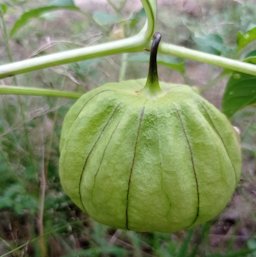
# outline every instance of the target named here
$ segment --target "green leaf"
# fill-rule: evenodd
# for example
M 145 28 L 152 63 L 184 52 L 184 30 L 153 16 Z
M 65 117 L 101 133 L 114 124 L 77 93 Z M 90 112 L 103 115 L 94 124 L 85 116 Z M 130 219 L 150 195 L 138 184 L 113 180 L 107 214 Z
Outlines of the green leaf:
M 185 67 L 184 62 L 176 58 L 168 56 L 161 56 L 161 54 L 158 58 L 157 63 L 166 67 L 170 69 L 172 69 L 182 73 L 185 71 Z
M 217 34 L 207 34 L 209 35 L 195 36 L 194 39 L 195 44 L 196 42 L 197 49 L 204 52 L 211 53 L 217 55 L 221 55 L 224 51 L 225 53 L 226 49 L 225 45 L 221 36 Z
M 251 56 L 248 56 L 244 61 L 254 64 L 256 64 L 256 50 L 250 53 Z
M 237 39 L 238 50 L 240 50 L 245 47 L 252 42 L 256 40 L 256 27 L 253 28 L 249 30 L 245 33 L 243 34 L 242 32 L 238 32 Z
M 0 209 L 6 208 L 10 208 L 18 214 L 23 214 L 28 209 L 31 213 L 35 213 L 37 209 L 37 202 L 35 198 L 27 193 L 25 189 L 22 185 L 18 184 L 12 184 L 4 191 L 3 195 L 0 196 Z
M 72 0 L 67 0 L 63 1 L 57 0 L 58 1 L 53 1 L 56 3 L 53 5 L 45 6 L 30 10 L 22 14 L 20 18 L 16 21 L 11 30 L 10 35 L 13 36 L 17 33 L 17 31 L 27 24 L 30 20 L 34 18 L 38 18 L 43 14 L 47 13 L 48 12 L 64 9 L 73 11 L 77 11 L 79 10 L 74 4 Z
M 75 4 L 73 0 L 54 0 L 50 2 L 50 5 L 53 6 L 75 6 Z
M 162 65 L 168 68 L 179 72 L 182 73 L 185 71 L 185 66 L 183 61 L 177 58 L 172 57 L 163 55 L 158 55 L 157 58 L 157 63 L 160 65 Z M 149 61 L 149 54 L 145 53 L 139 53 L 137 54 L 130 54 L 130 55 L 127 60 L 127 61 L 132 62 L 143 62 L 148 63 Z
M 226 86 L 222 100 L 222 109 L 225 114 L 229 117 L 233 116 L 236 112 L 248 106 L 252 105 L 256 103 L 256 76 L 249 75 L 241 73 L 233 72 Z M 256 64 L 256 49 L 248 53 L 244 61 L 249 63 Z
M 3 15 L 4 14 L 6 13 L 8 8 L 6 4 L 0 4 L 0 11 Z
M 144 8 L 141 8 L 140 10 L 132 14 L 131 18 L 128 20 L 130 20 L 130 24 L 129 25 L 130 29 L 135 29 L 136 27 L 142 19 L 144 19 L 146 15 L 145 12 Z
M 96 23 L 101 26 L 112 25 L 121 22 L 123 18 L 118 15 L 110 14 L 105 12 L 99 11 L 95 11 L 93 14 L 93 18 Z
M 249 75 L 240 73 L 233 73 L 227 84 L 222 101 L 222 109 L 225 114 L 229 117 L 233 115 L 238 111 L 245 107 L 256 103 L 256 77 L 254 76 Z

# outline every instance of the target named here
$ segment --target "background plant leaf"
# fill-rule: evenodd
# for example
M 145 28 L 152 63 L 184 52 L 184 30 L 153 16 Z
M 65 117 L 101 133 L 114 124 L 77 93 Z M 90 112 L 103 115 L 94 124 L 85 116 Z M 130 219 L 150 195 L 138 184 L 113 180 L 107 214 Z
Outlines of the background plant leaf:
M 252 42 L 256 40 L 256 27 L 253 27 L 253 28 L 247 31 L 246 33 L 238 32 L 237 38 L 237 42 L 238 50 L 240 50 L 245 47 Z
M 0 4 L 0 11 L 3 15 L 4 14 L 6 13 L 8 8 L 6 4 Z
M 236 112 L 247 106 L 252 105 L 256 103 L 256 76 L 240 73 L 234 72 L 231 76 L 226 86 L 222 100 L 222 109 L 225 114 L 229 117 L 233 116 Z M 249 63 L 256 64 L 256 49 L 248 53 L 244 61 Z
M 146 15 L 145 12 L 145 11 L 142 7 L 141 9 L 136 12 L 135 12 L 131 15 L 130 22 L 129 27 L 130 25 L 130 29 L 135 29 L 137 25 L 138 25 L 140 21 L 144 19 Z
M 229 80 L 222 100 L 222 109 L 225 114 L 229 117 L 233 115 L 238 111 L 247 106 L 252 105 L 256 103 L 256 77 L 250 75 L 238 73 L 234 73 Z
M 93 14 L 93 18 L 96 23 L 101 26 L 112 25 L 121 22 L 123 18 L 118 15 L 114 14 L 106 13 L 108 12 L 99 11 L 95 11 Z
M 12 36 L 14 36 L 17 32 L 19 30 L 28 23 L 31 19 L 38 18 L 43 14 L 53 11 L 64 9 L 73 11 L 77 11 L 80 9 L 79 8 L 75 6 L 72 0 L 64 0 L 66 1 L 55 0 L 51 5 L 47 6 L 45 6 L 29 10 L 29 11 L 23 13 L 20 17 L 15 23 L 12 28 L 10 34 Z
M 53 6 L 60 6 L 58 7 L 65 6 L 75 6 L 75 4 L 73 0 L 54 0 L 50 2 L 50 5 Z
M 216 34 L 208 34 L 206 35 L 194 36 L 194 41 L 198 50 L 205 52 L 210 53 L 217 55 L 221 55 L 224 52 L 226 52 L 226 48 L 222 38 L 220 35 Z
M 254 52 L 253 50 L 245 60 L 247 62 L 249 62 L 253 64 L 256 64 L 256 49 Z

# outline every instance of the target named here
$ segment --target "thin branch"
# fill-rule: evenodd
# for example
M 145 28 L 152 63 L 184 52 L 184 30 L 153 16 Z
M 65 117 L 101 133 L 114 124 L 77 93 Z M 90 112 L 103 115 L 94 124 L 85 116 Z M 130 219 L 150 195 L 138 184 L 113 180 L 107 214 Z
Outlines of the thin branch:
M 100 57 L 128 52 L 142 51 L 144 48 L 150 41 L 154 31 L 156 10 L 156 0 L 141 0 L 146 13 L 147 19 L 145 24 L 141 31 L 137 35 L 127 38 L 115 41 L 87 47 L 71 50 L 28 59 L 22 61 L 6 64 L 0 66 L 0 78 L 3 78 L 23 73 L 50 67 L 89 59 L 93 58 Z
M 159 52 L 160 52 L 164 54 L 173 55 L 175 56 L 200 62 L 215 65 L 226 69 L 244 73 L 256 76 L 256 65 L 235 60 L 224 57 L 214 55 L 194 50 L 189 49 L 184 47 L 174 45 L 166 43 L 161 43 L 159 47 Z
M 13 86 L 0 86 L 0 95 L 21 95 L 40 96 L 60 97 L 75 99 L 79 98 L 83 93 L 81 92 L 64 91 L 60 90 L 46 89 L 29 87 Z
M 136 35 L 129 38 L 87 47 L 52 54 L 28 59 L 22 61 L 6 64 L 0 66 L 0 78 L 3 78 L 23 73 L 50 67 L 88 59 L 123 53 L 143 51 L 148 46 L 154 31 L 156 11 L 156 0 L 141 0 L 147 16 L 147 20 L 145 25 L 141 31 Z M 239 61 L 202 52 L 166 43 L 161 43 L 158 51 L 164 54 L 177 56 L 183 58 L 218 66 L 223 68 L 256 76 L 256 65 L 251 64 Z

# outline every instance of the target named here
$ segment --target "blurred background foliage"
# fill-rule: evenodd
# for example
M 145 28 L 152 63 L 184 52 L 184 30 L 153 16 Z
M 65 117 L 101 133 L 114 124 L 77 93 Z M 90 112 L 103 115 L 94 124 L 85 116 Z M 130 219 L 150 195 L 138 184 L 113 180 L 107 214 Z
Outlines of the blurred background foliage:
M 139 257 L 150 256 L 173 257 L 215 257 L 256 256 L 256 163 L 256 134 L 255 93 L 256 79 L 251 76 L 223 71 L 216 67 L 167 56 L 159 56 L 159 76 L 162 80 L 179 83 L 185 83 L 198 88 L 199 92 L 231 118 L 232 123 L 240 129 L 243 158 L 243 172 L 241 181 L 231 202 L 220 216 L 209 223 L 187 231 L 182 231 L 172 234 L 150 233 L 136 233 L 129 231 L 115 230 L 95 222 L 77 208 L 62 191 L 58 178 L 59 138 L 64 115 L 74 101 L 70 100 L 42 97 L 14 96 L 0 96 L 0 256 L 66 256 L 132 256 Z M 136 33 L 145 21 L 145 15 L 139 0 L 123 1 L 99 0 L 84 1 L 60 0 L 48 1 L 2 0 L 0 4 L 0 64 L 16 61 L 31 57 L 123 38 Z M 218 0 L 214 1 L 176 0 L 169 1 L 158 0 L 158 19 L 157 30 L 161 32 L 164 41 L 215 54 L 256 63 L 256 4 L 254 0 Z M 1 80 L 0 85 L 17 85 L 46 88 L 62 89 L 86 92 L 106 82 L 145 77 L 147 73 L 148 52 L 138 54 L 126 54 L 90 60 L 33 72 Z

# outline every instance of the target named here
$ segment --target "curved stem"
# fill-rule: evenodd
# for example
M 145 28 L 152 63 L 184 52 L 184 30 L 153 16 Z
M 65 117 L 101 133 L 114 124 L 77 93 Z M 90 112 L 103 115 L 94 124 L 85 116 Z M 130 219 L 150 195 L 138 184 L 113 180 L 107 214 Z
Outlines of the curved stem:
M 196 61 L 209 64 L 215 65 L 226 69 L 244 73 L 256 76 L 256 65 L 235 60 L 202 52 L 171 44 L 165 43 L 161 43 L 159 47 L 159 52 L 163 53 L 164 54 L 173 55 L 179 57 Z
M 3 78 L 31 71 L 50 67 L 88 59 L 127 52 L 131 52 L 142 51 L 149 43 L 154 30 L 156 11 L 156 0 L 141 0 L 147 16 L 147 20 L 145 25 L 141 31 L 136 35 L 129 38 L 97 45 L 62 52 L 43 56 L 29 59 L 0 66 L 0 78 Z M 256 65 L 243 62 L 198 51 L 166 43 L 161 43 L 158 51 L 164 54 L 172 55 L 183 58 L 214 65 L 227 69 L 256 76 Z
M 151 47 L 150 54 L 150 58 L 148 75 L 146 84 L 145 88 L 153 95 L 160 91 L 161 91 L 158 79 L 157 62 L 157 57 L 158 47 L 161 40 L 161 34 L 157 32 L 154 35 Z
M 0 86 L 0 96 L 1 94 L 6 95 L 21 95 L 40 96 L 60 97 L 75 99 L 79 98 L 83 93 L 69 91 L 55 90 L 50 89 L 34 88 L 30 87 L 12 86 Z
M 85 60 L 93 58 L 105 56 L 127 52 L 131 52 L 142 51 L 149 42 L 152 36 L 154 31 L 156 11 L 156 0 L 141 0 L 146 13 L 147 19 L 145 24 L 141 31 L 137 35 L 124 39 L 92 46 L 71 50 L 33 58 L 0 66 L 0 78 L 4 78 L 10 76 L 44 68 Z

